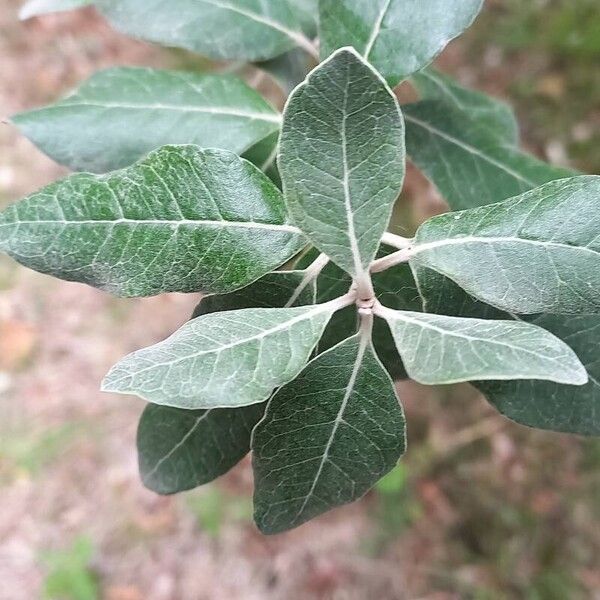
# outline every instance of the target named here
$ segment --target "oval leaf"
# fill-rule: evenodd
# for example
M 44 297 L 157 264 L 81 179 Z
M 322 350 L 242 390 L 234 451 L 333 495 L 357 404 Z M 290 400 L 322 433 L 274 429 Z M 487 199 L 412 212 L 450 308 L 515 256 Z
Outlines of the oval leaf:
M 453 210 L 461 210 L 498 202 L 527 191 L 550 181 L 572 176 L 576 173 L 569 169 L 551 166 L 507 143 L 505 138 L 498 135 L 497 130 L 500 124 L 494 120 L 474 120 L 472 108 L 460 110 L 453 104 L 443 100 L 426 100 L 421 102 L 403 106 L 406 125 L 406 142 L 408 155 L 415 164 L 435 185 Z
M 279 129 L 281 117 L 257 92 L 235 77 L 138 68 L 116 68 L 96 73 L 72 95 L 57 104 L 16 115 L 11 120 L 38 147 L 56 161 L 72 169 L 101 173 L 128 166 L 154 149 L 167 144 L 197 144 L 204 147 L 225 149 L 240 154 L 256 143 Z
M 293 379 L 305 365 L 322 334 L 335 308 L 334 302 L 318 306 L 284 309 L 251 309 L 208 314 L 190 321 L 165 341 L 127 356 L 110 371 L 103 383 L 103 391 L 137 395 L 152 403 L 186 409 L 211 408 L 232 408 L 264 402 L 276 388 Z
M 600 176 L 583 176 L 550 183 L 518 197 L 493 205 L 434 217 L 421 226 L 417 234 L 412 262 L 417 267 L 427 267 L 447 276 L 473 296 L 500 309 L 517 314 L 555 313 L 559 314 L 600 313 L 600 202 Z
M 483 0 L 399 0 L 320 0 L 320 26 L 321 56 L 326 57 L 339 47 L 352 46 L 378 69 L 392 87 L 431 62 L 451 40 L 461 34 L 473 21 L 482 7 Z
M 138 427 L 137 440 L 139 471 L 144 484 L 148 489 L 164 495 L 182 492 L 210 482 L 224 474 L 236 465 L 249 452 L 251 432 L 264 413 L 265 403 L 237 409 L 220 409 L 191 411 L 149 404 L 143 412 Z
M 312 72 L 304 83 L 294 91 L 286 106 L 279 150 L 279 165 L 286 201 L 295 222 L 316 246 L 347 272 L 357 277 L 364 273 L 375 256 L 403 182 L 405 166 L 403 120 L 397 100 L 380 76 L 351 49 L 342 49 Z
M 146 296 L 167 292 L 229 292 L 248 284 L 281 265 L 298 251 L 304 243 L 294 227 L 287 224 L 281 193 L 256 167 L 232 154 L 221 150 L 202 150 L 193 146 L 167 146 L 149 155 L 147 159 L 125 170 L 102 176 L 77 174 L 49 186 L 5 210 L 0 216 L 0 247 L 25 266 L 66 280 L 86 283 L 121 296 Z
M 119 30 L 126 34 L 165 45 L 179 47 L 200 53 L 215 59 L 241 59 L 249 61 L 267 60 L 300 45 L 312 54 L 314 48 L 302 31 L 302 24 L 306 23 L 305 11 L 298 12 L 298 0 L 278 0 L 274 1 L 254 0 L 180 0 L 175 4 L 158 0 L 95 0 L 95 4 L 103 15 Z M 315 26 L 308 24 L 309 29 Z
M 405 420 L 392 382 L 367 340 L 354 336 L 313 360 L 295 380 L 277 392 L 268 404 L 264 419 L 257 425 L 252 438 L 253 462 L 255 481 L 255 520 L 263 533 L 272 534 L 293 528 L 331 509 L 358 499 L 395 466 L 405 449 Z
M 540 379 L 578 385 L 584 385 L 588 379 L 586 371 L 575 354 L 567 345 L 544 329 L 518 321 L 500 321 L 441 316 L 428 314 L 399 311 L 381 308 L 379 314 L 387 320 L 409 376 L 417 382 L 428 385 L 445 384 L 476 380 Z

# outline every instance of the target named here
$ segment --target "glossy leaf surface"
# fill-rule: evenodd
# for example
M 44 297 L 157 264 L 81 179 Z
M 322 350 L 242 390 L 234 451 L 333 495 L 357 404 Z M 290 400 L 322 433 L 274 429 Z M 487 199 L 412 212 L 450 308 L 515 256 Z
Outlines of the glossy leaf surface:
M 209 482 L 224 474 L 239 462 L 249 452 L 251 432 L 264 413 L 265 404 L 259 404 L 237 409 L 185 410 L 149 404 L 144 411 L 138 427 L 137 440 L 139 471 L 145 486 L 160 494 L 173 494 L 192 489 Z
M 252 444 L 255 479 L 255 519 L 262 532 L 270 534 L 293 528 L 333 508 L 358 499 L 395 466 L 405 449 L 405 421 L 393 384 L 367 341 L 354 336 L 313 360 L 295 380 L 277 392 L 268 405 L 264 418 L 255 429 Z
M 121 360 L 107 375 L 103 384 L 103 391 L 137 395 L 152 403 L 186 409 L 233 408 L 264 402 L 276 388 L 293 379 L 302 369 L 307 362 L 334 310 L 330 304 L 317 306 L 283 309 L 251 309 L 207 314 L 188 322 L 167 340 L 148 348 L 133 353 Z
M 598 233 L 600 229 L 600 176 L 583 176 L 550 183 L 512 199 L 494 205 L 434 217 L 421 226 L 417 234 L 413 264 L 417 267 L 427 267 L 447 276 L 473 296 L 500 309 L 517 314 L 553 313 L 558 314 L 600 313 L 600 245 Z
M 352 50 L 343 49 L 321 64 L 291 96 L 285 110 L 278 162 L 287 203 L 294 221 L 314 244 L 344 270 L 358 276 L 365 271 L 377 252 L 381 236 L 387 227 L 393 206 L 402 186 L 404 174 L 404 127 L 397 100 L 377 73 Z
M 77 174 L 49 186 L 5 210 L 0 216 L 0 247 L 25 266 L 66 280 L 86 283 L 121 296 L 147 296 L 171 291 L 188 292 L 201 291 L 218 293 L 229 292 L 248 284 L 282 264 L 302 247 L 304 241 L 287 222 L 280 192 L 256 167 L 228 152 L 217 150 L 201 150 L 193 146 L 166 146 L 130 168 L 104 176 Z
M 13 121 L 22 133 L 53 159 L 71 169 L 101 173 L 128 166 L 151 151 L 167 144 L 196 144 L 205 148 L 220 148 L 240 154 L 268 135 L 279 130 L 280 116 L 257 92 L 235 77 L 126 67 L 97 72 L 73 94 L 56 104 L 14 116 Z
M 449 41 L 458 36 L 472 23 L 482 6 L 482 0 L 387 0 L 320 0 L 320 27 L 321 55 L 324 59 L 339 47 L 352 46 L 381 72 L 392 87 L 408 76 L 425 67 L 442 51 Z

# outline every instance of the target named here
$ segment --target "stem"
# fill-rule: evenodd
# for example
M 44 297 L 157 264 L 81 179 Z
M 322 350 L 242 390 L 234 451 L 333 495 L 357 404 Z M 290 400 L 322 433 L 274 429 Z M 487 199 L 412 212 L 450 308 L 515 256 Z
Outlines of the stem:
M 320 58 L 318 50 L 316 46 L 309 38 L 302 34 L 298 33 L 293 33 L 295 34 L 290 36 L 298 45 L 298 46 L 304 50 L 312 57 L 318 62 Z
M 366 342 L 371 340 L 373 327 L 374 318 L 373 309 L 359 309 L 360 321 L 360 328 L 359 332 L 362 340 Z
M 310 266 L 305 271 L 305 273 L 300 283 L 284 307 L 287 308 L 292 307 L 298 299 L 300 295 L 313 280 L 317 278 L 323 269 L 329 262 L 329 257 L 324 254 L 320 254 Z
M 382 237 L 382 243 L 394 247 L 398 249 L 403 249 L 411 246 L 412 240 L 392 233 L 387 231 Z
M 352 289 L 343 296 L 339 297 L 324 304 L 319 306 L 324 307 L 332 307 L 335 312 L 343 309 L 355 303 L 356 299 L 356 290 Z
M 369 272 L 365 272 L 355 279 L 356 301 L 357 307 L 360 309 L 371 309 L 376 298 L 370 274 Z
M 389 269 L 399 264 L 408 262 L 412 255 L 413 251 L 412 247 L 408 246 L 394 253 L 373 262 L 370 268 L 371 273 L 378 273 Z

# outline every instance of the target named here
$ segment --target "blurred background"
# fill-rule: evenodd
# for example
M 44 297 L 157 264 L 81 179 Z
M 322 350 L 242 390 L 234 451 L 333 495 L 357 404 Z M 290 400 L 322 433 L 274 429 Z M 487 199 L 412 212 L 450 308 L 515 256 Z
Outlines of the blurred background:
M 139 400 L 99 394 L 99 383 L 109 366 L 126 353 L 164 338 L 188 318 L 197 298 L 178 295 L 135 301 L 118 300 L 81 285 L 61 282 L 30 272 L 2 256 L 0 266 L 0 600 L 129 600 L 474 599 L 578 600 L 600 598 L 600 441 L 528 430 L 499 417 L 469 386 L 433 389 L 400 383 L 409 426 L 410 446 L 403 462 L 362 501 L 332 513 L 287 534 L 265 539 L 251 524 L 252 477 L 248 460 L 214 484 L 174 498 L 161 498 L 143 489 L 137 475 L 134 430 L 143 405 Z M 600 8 L 597 0 L 488 0 L 483 14 L 466 36 L 451 44 L 437 66 L 466 83 L 508 100 L 519 114 L 525 147 L 547 160 L 600 174 Z M 125 64 L 199 69 L 200 62 L 183 53 L 158 49 L 117 35 L 90 9 L 18 22 L 19 0 L 0 0 L 0 118 L 56 100 L 100 67 Z M 5 122 L 0 124 L 0 202 L 3 206 L 65 174 Z M 415 221 L 441 209 L 435 190 L 411 172 L 401 212 Z

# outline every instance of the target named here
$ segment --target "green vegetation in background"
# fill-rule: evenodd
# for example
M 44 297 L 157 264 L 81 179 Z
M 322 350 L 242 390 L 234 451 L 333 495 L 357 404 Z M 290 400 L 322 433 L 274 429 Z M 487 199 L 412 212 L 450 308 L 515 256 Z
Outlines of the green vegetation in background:
M 91 540 L 85 536 L 80 536 L 75 539 L 70 547 L 56 551 L 46 551 L 42 557 L 42 562 L 46 565 L 47 573 L 44 583 L 44 598 L 48 600 L 96 600 L 100 597 L 98 579 L 96 575 L 89 566 L 95 552 L 94 546 Z

